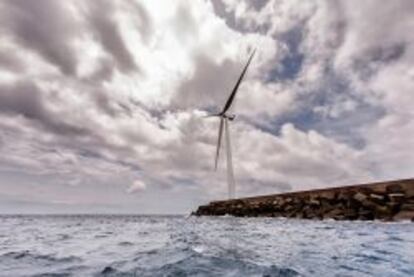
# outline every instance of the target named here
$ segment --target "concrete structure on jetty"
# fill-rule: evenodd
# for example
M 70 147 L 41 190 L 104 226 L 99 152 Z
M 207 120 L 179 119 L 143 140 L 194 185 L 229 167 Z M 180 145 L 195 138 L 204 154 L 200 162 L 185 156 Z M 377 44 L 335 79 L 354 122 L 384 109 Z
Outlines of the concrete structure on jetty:
M 337 220 L 372 220 L 376 219 L 389 221 L 394 220 L 409 220 L 414 221 L 414 179 L 408 179 L 393 181 L 314 190 L 294 192 L 279 194 L 236 199 L 212 202 L 207 205 L 199 207 L 193 214 L 199 216 L 207 215 L 212 216 L 230 215 L 242 217 L 282 217 L 312 219 L 324 219 L 331 218 Z

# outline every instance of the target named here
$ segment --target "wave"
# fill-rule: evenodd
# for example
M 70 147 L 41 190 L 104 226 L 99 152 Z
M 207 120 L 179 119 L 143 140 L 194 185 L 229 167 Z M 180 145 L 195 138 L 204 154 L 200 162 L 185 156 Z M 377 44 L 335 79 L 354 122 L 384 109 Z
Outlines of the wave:
M 37 261 L 42 261 L 52 263 L 64 263 L 79 262 L 83 259 L 76 257 L 72 256 L 64 257 L 59 257 L 52 255 L 45 255 L 41 254 L 33 253 L 27 250 L 23 250 L 25 251 L 8 252 L 0 256 L 1 260 L 5 259 L 9 259 L 18 260 L 22 262 Z
M 158 268 L 148 268 L 146 269 L 137 267 L 128 271 L 122 271 L 113 266 L 107 265 L 100 271 L 98 275 L 105 276 L 140 276 L 144 277 L 163 276 L 256 276 L 271 277 L 282 276 L 286 277 L 303 276 L 292 268 L 280 267 L 274 265 L 268 266 L 259 265 L 245 261 L 220 257 L 211 257 L 195 254 L 173 263 L 166 264 Z
M 373 222 L 343 223 L 325 221 L 321 222 L 281 219 L 218 218 L 150 217 L 134 216 L 49 217 L 45 216 L 30 220 L 20 217 L 0 218 L 0 276 L 148 276 L 268 276 L 354 276 L 414 276 L 414 241 L 412 237 L 414 230 L 414 224 L 401 223 L 387 224 Z

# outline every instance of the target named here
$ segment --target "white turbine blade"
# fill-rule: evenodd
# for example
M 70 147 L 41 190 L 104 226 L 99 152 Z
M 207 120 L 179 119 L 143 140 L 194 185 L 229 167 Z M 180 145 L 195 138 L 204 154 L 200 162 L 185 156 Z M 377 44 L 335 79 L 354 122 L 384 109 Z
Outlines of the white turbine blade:
M 222 118 L 220 118 L 220 123 L 218 137 L 216 153 L 215 160 L 215 170 L 217 170 L 218 165 L 218 161 L 220 152 L 222 137 L 224 125 L 224 119 Z
M 227 157 L 227 171 L 228 185 L 228 189 L 229 199 L 231 199 L 235 198 L 235 181 L 233 169 L 232 155 L 231 146 L 231 142 L 229 128 L 229 124 L 227 119 L 225 119 L 225 128 Z

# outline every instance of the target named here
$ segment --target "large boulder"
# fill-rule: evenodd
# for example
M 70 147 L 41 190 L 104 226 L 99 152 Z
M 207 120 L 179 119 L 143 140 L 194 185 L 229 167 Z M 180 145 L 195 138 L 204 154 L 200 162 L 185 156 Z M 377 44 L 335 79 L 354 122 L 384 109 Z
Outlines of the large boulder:
M 369 195 L 369 199 L 373 202 L 377 204 L 384 205 L 385 205 L 385 204 L 387 200 L 385 195 L 383 194 L 376 193 L 372 193 Z
M 409 203 L 404 203 L 400 206 L 400 210 L 403 211 L 413 211 L 414 213 L 414 203 L 411 203 L 407 202 Z
M 414 211 L 402 210 L 401 211 L 394 215 L 393 218 L 395 220 L 409 220 L 414 221 Z
M 357 201 L 361 202 L 365 201 L 368 197 L 367 195 L 360 192 L 357 192 L 353 197 L 353 199 L 357 200 Z
M 400 193 L 404 192 L 404 191 L 403 187 L 399 184 L 391 184 L 386 187 L 386 192 L 389 193 Z
M 374 213 L 372 210 L 360 209 L 358 212 L 358 219 L 361 220 L 373 220 L 375 218 Z
M 352 209 L 353 208 L 349 208 L 345 210 L 344 211 L 343 216 L 344 214 L 345 219 L 349 220 L 353 220 L 358 219 L 359 215 L 358 210 Z
M 395 212 L 393 207 L 388 205 L 386 206 L 377 206 L 376 205 L 375 210 L 373 210 L 375 218 L 378 219 L 384 219 L 388 220 L 392 218 L 392 216 Z
M 390 193 L 387 195 L 391 202 L 401 203 L 403 202 L 405 198 L 405 194 L 402 192 L 393 192 L 395 193 Z

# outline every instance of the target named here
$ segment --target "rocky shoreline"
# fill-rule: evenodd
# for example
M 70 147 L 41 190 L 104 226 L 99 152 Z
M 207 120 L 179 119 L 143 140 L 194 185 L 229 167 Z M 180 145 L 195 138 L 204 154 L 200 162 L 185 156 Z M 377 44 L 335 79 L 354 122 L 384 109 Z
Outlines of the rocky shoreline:
M 224 201 L 216 201 L 200 207 L 192 214 L 198 216 L 214 216 L 231 215 L 241 217 L 282 217 L 308 219 L 362 220 L 375 220 L 375 219 L 387 221 L 402 220 L 409 220 L 414 221 L 414 179 L 407 179 L 385 182 L 332 188 L 253 197 L 236 199 Z

